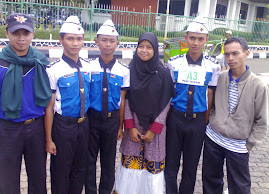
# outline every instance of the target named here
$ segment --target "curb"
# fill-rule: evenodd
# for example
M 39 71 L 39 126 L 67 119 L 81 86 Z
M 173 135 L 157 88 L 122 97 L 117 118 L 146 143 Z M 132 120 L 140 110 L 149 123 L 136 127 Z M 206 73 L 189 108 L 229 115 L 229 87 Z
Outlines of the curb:
M 40 51 L 44 54 L 49 58 L 59 58 L 60 55 L 61 57 L 63 53 L 63 49 L 37 49 Z M 122 50 L 124 51 L 118 50 L 117 52 L 117 49 L 114 53 L 115 58 L 126 59 L 132 59 L 133 57 L 134 51 L 130 50 Z M 80 57 L 85 58 L 96 58 L 100 56 L 100 51 L 98 50 L 81 50 L 80 53 Z M 268 52 L 258 53 L 252 53 L 252 51 L 248 57 L 249 58 L 269 58 L 269 54 Z M 163 51 L 161 51 L 160 50 L 159 55 L 162 60 L 164 58 L 164 54 Z M 219 54 L 221 55 L 216 56 L 216 59 L 221 59 L 223 56 L 223 54 Z
M 45 57 L 52 58 L 59 58 L 60 55 L 61 57 L 63 53 L 63 49 L 37 49 L 41 52 L 47 56 Z M 115 58 L 126 59 L 132 59 L 133 57 L 134 51 L 130 50 L 123 51 L 119 50 L 117 50 L 114 52 L 114 56 Z M 85 58 L 96 58 L 100 56 L 100 51 L 98 50 L 81 50 L 80 53 L 80 57 Z M 160 51 L 159 54 L 160 54 L 160 58 L 163 59 L 164 53 L 163 55 L 163 51 Z

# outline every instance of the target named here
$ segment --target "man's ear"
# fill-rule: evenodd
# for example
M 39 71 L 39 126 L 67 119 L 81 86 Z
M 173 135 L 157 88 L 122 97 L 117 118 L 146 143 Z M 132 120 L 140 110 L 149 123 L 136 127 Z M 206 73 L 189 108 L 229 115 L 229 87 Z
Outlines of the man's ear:
M 96 45 L 98 46 L 98 38 L 95 38 L 94 40 Z
M 249 56 L 250 52 L 251 51 L 247 50 L 244 52 L 246 56 L 246 58 Z
M 7 39 L 8 37 L 8 32 L 9 31 L 5 30 L 5 35 Z
M 60 43 L 62 44 L 63 40 L 61 36 L 58 37 Z

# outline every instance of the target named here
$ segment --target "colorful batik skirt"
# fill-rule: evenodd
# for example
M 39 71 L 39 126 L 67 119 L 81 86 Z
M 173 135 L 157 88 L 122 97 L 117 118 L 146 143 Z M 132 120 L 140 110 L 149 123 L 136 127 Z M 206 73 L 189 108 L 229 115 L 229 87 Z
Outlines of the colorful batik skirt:
M 164 183 L 164 172 L 163 172 L 165 160 L 160 161 L 162 162 L 147 161 L 144 156 L 144 152 L 145 146 L 143 141 L 141 148 L 140 155 L 138 156 L 130 156 L 122 155 L 121 162 L 117 170 L 116 182 L 115 183 L 115 191 L 119 194 L 163 194 L 165 190 Z

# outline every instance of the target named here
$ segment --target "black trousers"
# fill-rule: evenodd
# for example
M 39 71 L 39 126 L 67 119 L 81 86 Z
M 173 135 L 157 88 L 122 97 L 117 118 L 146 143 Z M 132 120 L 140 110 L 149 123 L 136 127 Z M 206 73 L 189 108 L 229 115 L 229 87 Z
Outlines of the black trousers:
M 84 183 L 85 185 L 86 170 L 88 162 L 88 130 L 89 132 L 88 117 L 83 122 L 79 123 L 77 118 L 68 117 L 57 114 L 55 114 L 53 125 L 52 134 L 52 138 L 56 146 L 57 151 L 56 156 L 51 155 L 51 189 L 53 194 L 81 194 L 83 188 Z
M 111 117 L 104 119 L 102 119 L 101 113 L 91 109 L 88 111 L 89 115 L 90 126 L 89 141 L 89 162 L 87 174 L 87 178 L 85 188 L 85 194 L 97 194 L 96 177 L 96 163 L 98 155 L 99 149 L 100 151 L 101 175 L 100 183 L 99 188 L 99 194 L 110 194 L 113 188 L 115 179 L 115 162 L 116 152 L 117 136 L 119 128 L 119 111 L 112 111 Z
M 164 173 L 165 177 L 166 185 L 166 194 L 174 194 L 178 193 L 177 180 L 177 175 L 179 170 L 181 154 L 183 155 L 183 166 L 182 177 L 181 182 L 179 188 L 179 193 L 185 194 L 189 194 L 193 193 L 196 179 L 196 173 L 198 164 L 205 135 L 205 130 L 206 126 L 204 113 L 197 113 L 196 118 L 188 119 L 184 117 L 184 113 L 180 112 L 171 106 L 171 111 L 169 114 L 167 121 L 166 151 L 166 160 Z
M 46 160 L 45 141 L 44 118 L 43 116 L 38 118 L 33 122 L 29 124 L 24 124 L 23 122 L 17 123 L 0 119 L 0 194 L 20 194 L 20 174 L 21 170 L 22 154 L 24 157 L 28 179 L 28 194 L 43 194 L 47 193 L 46 188 Z
M 203 169 L 202 173 L 203 187 L 203 194 L 223 194 L 223 183 L 224 185 L 223 178 L 224 175 L 223 170 L 224 160 L 226 157 L 227 174 L 228 186 L 229 194 L 251 194 L 251 182 L 249 170 L 249 153 L 236 153 L 228 150 L 220 146 L 211 140 L 210 138 L 206 137 L 205 142 L 203 156 Z

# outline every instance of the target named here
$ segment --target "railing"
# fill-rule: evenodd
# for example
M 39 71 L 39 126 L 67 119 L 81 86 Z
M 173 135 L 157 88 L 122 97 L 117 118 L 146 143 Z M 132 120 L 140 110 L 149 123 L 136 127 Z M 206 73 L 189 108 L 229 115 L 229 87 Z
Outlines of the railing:
M 47 33 L 57 33 L 67 17 L 71 15 L 77 15 L 80 19 L 87 33 L 86 37 L 91 41 L 96 35 L 96 33 L 99 28 L 106 19 L 111 18 L 115 24 L 118 31 L 121 36 L 121 41 L 136 40 L 144 31 L 150 31 L 156 34 L 162 43 L 166 28 L 167 30 L 167 38 L 177 38 L 184 37 L 187 26 L 194 18 L 176 15 L 170 15 L 155 13 L 151 12 L 150 7 L 141 12 L 129 11 L 115 6 L 105 7 L 95 6 L 93 4 L 73 4 L 71 1 L 67 2 L 52 0 L 16 0 L 14 1 L 0 1 L 0 24 L 4 25 L 4 19 L 8 14 L 21 12 L 31 15 L 35 23 L 36 32 Z M 209 39 L 214 40 L 220 40 L 225 38 L 225 31 L 229 29 L 232 31 L 234 36 L 239 36 L 244 37 L 247 41 L 255 44 L 260 43 L 269 43 L 269 21 L 263 21 L 231 20 L 216 18 L 208 18 Z

